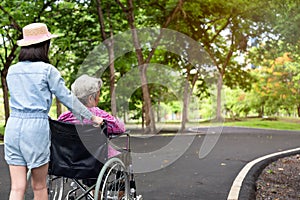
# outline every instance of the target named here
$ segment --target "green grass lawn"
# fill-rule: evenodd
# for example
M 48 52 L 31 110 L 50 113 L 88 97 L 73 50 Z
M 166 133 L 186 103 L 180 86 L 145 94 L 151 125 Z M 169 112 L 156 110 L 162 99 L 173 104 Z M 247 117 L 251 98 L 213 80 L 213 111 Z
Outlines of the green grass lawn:
M 252 119 L 244 119 L 240 121 L 228 122 L 224 123 L 224 126 L 238 126 L 256 128 L 273 129 L 284 130 L 300 130 L 300 119 L 296 119 L 292 118 L 291 119 L 287 118 L 279 118 L 275 121 L 262 120 L 261 118 L 256 118 Z
M 185 127 L 217 126 L 237 126 L 255 128 L 271 129 L 286 130 L 295 130 L 300 131 L 300 118 L 275 118 L 278 120 L 272 121 L 266 119 L 258 118 L 241 118 L 237 120 L 227 119 L 226 118 L 226 122 L 222 123 L 211 123 L 210 121 L 194 122 L 188 122 Z M 165 129 L 176 129 L 176 130 L 181 127 L 180 121 L 175 121 L 177 122 L 166 122 L 156 123 L 156 128 L 159 129 L 162 127 Z M 128 123 L 130 124 L 126 124 L 127 128 L 131 128 L 136 126 L 141 127 L 140 123 L 139 125 L 132 123 Z

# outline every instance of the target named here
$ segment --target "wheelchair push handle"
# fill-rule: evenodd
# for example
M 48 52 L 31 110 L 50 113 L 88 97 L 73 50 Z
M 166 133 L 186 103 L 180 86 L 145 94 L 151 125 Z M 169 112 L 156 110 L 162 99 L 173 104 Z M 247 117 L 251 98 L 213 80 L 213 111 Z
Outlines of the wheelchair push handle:
M 104 121 L 100 124 L 94 123 L 94 121 L 92 125 L 95 127 L 101 127 L 102 129 L 107 127 L 107 123 L 105 119 L 102 120 Z

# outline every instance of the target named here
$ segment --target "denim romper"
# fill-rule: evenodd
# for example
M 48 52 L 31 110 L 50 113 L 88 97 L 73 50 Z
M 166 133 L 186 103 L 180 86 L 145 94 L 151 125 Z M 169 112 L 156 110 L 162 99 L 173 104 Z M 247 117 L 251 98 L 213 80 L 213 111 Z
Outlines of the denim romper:
M 29 62 L 20 62 L 10 67 L 7 76 L 7 82 L 10 95 L 10 115 L 5 129 L 4 142 L 5 160 L 10 165 L 27 166 L 29 169 L 41 166 L 49 162 L 50 156 L 50 140 L 48 115 L 52 102 L 52 95 L 54 95 L 71 111 L 75 114 L 83 117 L 89 119 L 92 117 L 92 113 L 82 104 L 78 100 L 66 87 L 65 83 L 57 69 L 50 64 L 42 62 Z

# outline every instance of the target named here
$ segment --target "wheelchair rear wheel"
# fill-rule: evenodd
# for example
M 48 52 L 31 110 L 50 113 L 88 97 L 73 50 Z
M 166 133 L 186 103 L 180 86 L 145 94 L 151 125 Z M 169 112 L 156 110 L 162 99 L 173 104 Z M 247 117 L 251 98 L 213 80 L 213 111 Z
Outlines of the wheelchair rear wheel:
M 112 158 L 106 162 L 102 169 L 98 178 L 96 186 L 95 191 L 99 191 L 95 193 L 95 199 L 98 199 L 98 195 L 99 195 L 101 200 L 125 200 L 130 199 L 129 188 L 129 178 L 128 173 L 124 164 L 119 158 Z M 102 185 L 101 189 L 100 185 Z

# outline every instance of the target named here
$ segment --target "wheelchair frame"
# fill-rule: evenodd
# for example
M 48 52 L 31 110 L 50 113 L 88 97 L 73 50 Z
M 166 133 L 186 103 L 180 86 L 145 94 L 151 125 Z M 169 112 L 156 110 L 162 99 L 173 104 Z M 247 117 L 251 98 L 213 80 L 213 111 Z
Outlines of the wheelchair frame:
M 130 187 L 131 183 L 135 180 L 129 180 L 131 175 L 126 170 L 126 168 L 122 161 L 118 158 L 111 158 L 106 162 L 101 171 L 98 177 L 95 185 L 89 186 L 84 185 L 81 180 L 62 177 L 52 176 L 54 175 L 48 175 L 48 200 L 63 200 L 61 199 L 69 200 L 76 200 L 83 199 L 94 200 L 101 199 L 105 200 L 114 199 L 118 200 L 121 199 L 135 200 L 141 199 L 141 195 L 137 197 L 135 193 L 136 189 L 135 187 Z M 122 170 L 122 177 L 116 177 L 116 172 L 120 172 L 118 171 Z M 124 194 L 120 194 L 122 187 L 124 187 Z M 69 184 L 69 188 L 66 192 L 65 190 L 68 186 Z M 93 191 L 97 191 L 92 194 L 90 193 Z
M 130 136 L 128 132 L 124 134 L 118 135 L 110 135 L 107 140 L 111 140 L 118 137 L 122 135 L 127 135 L 127 144 L 126 149 L 122 149 L 126 153 L 121 155 L 126 156 L 124 160 L 122 156 L 118 157 L 113 157 L 107 160 L 102 167 L 100 172 L 98 176 L 92 179 L 97 183 L 87 184 L 84 182 L 89 179 L 84 179 L 73 177 L 61 175 L 54 175 L 49 173 L 47 177 L 48 199 L 51 200 L 78 200 L 82 199 L 91 200 L 111 200 L 142 200 L 142 196 L 136 194 L 136 188 L 132 166 L 131 159 L 126 158 L 129 155 L 131 150 L 130 145 Z M 32 171 L 28 171 L 27 180 L 29 180 Z M 54 121 L 54 120 L 49 119 L 50 123 Z M 65 123 L 55 121 L 55 123 Z M 105 130 L 107 128 L 100 127 Z

